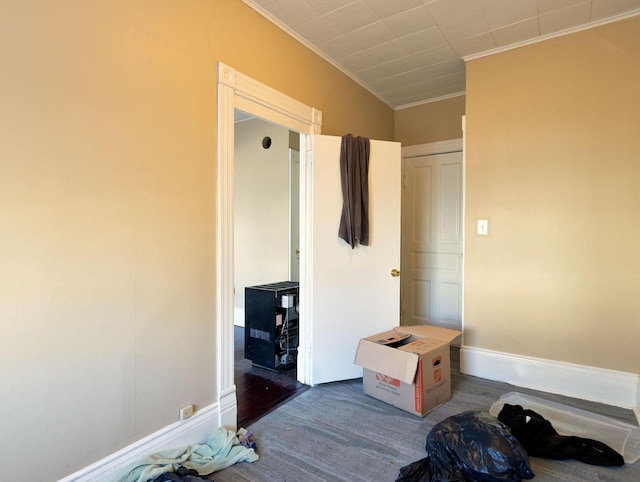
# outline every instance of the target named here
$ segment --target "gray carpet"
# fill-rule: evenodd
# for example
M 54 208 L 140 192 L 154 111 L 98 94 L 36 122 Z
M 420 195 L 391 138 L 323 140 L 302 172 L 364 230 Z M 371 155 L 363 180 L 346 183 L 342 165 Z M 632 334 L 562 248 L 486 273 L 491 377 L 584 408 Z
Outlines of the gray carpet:
M 362 481 L 372 482 L 395 481 L 400 468 L 426 456 L 424 449 L 426 435 L 435 424 L 450 416 L 469 410 L 487 410 L 504 393 L 515 391 L 531 394 L 635 423 L 633 412 L 517 388 L 510 385 L 458 374 L 458 368 L 453 366 L 455 374 L 452 380 L 452 399 L 423 418 L 417 417 L 363 394 L 361 379 L 313 387 L 275 410 L 248 427 L 254 434 L 261 460 L 254 463 L 241 463 L 211 475 L 216 482 L 237 481 L 289 481 L 294 482 Z M 531 457 L 530 464 L 536 476 L 535 481 L 579 482 L 590 481 L 640 481 L 640 462 L 615 468 L 596 467 L 573 461 L 554 461 Z

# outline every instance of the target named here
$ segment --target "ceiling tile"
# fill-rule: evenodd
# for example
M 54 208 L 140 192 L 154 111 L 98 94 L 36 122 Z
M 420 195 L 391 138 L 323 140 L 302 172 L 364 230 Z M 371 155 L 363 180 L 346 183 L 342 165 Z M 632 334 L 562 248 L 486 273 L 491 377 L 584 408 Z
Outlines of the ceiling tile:
M 466 77 L 464 73 L 455 73 L 453 74 L 434 78 L 426 83 L 431 88 L 433 88 L 441 91 L 446 90 L 452 85 L 459 86 L 464 85 Z M 449 89 L 448 92 L 452 92 Z
M 275 3 L 280 0 L 254 0 L 254 4 L 255 3 L 263 7 L 267 7 L 274 3 Z
M 405 56 L 409 54 L 409 52 L 405 46 L 397 39 L 365 49 L 365 52 L 374 60 L 382 63 L 387 62 L 396 58 Z
M 460 72 L 465 72 L 465 65 L 463 61 L 456 58 L 456 59 L 449 60 L 434 64 L 429 65 L 427 69 L 431 77 L 435 77 L 447 75 Z
M 347 34 L 347 36 L 363 49 L 364 49 L 372 45 L 384 43 L 395 39 L 396 37 L 386 25 L 386 24 L 379 20 L 362 28 L 353 31 Z
M 560 9 L 540 15 L 539 18 L 540 32 L 544 35 L 563 30 L 590 22 L 591 6 L 589 0 L 581 3 L 576 4 Z
M 448 96 L 449 97 L 464 95 L 465 94 L 466 84 L 465 82 L 458 84 L 452 84 L 440 90 L 440 97 Z M 462 128 L 460 126 L 460 132 L 462 132 Z
M 447 39 L 450 43 L 454 44 L 466 38 L 476 36 L 482 33 L 488 32 L 490 30 L 489 25 L 482 11 L 481 10 L 477 10 L 462 17 L 457 18 L 445 24 L 440 25 L 440 28 Z
M 390 77 L 382 78 L 370 82 L 371 86 L 377 90 L 375 91 L 384 92 L 396 88 L 401 83 L 397 80 L 395 76 Z
M 442 91 L 443 85 L 448 85 L 453 79 L 443 77 L 438 79 L 425 79 L 412 84 L 401 85 L 381 92 L 388 97 L 402 99 L 406 101 L 407 99 L 417 95 L 421 92 L 429 91 L 434 96 L 436 96 L 438 92 Z M 412 101 L 416 101 L 420 99 L 415 99 Z
M 433 48 L 412 54 L 423 61 L 425 65 L 438 63 L 443 62 L 449 60 L 458 58 L 458 57 L 450 45 L 448 44 L 441 45 Z
M 403 99 L 403 100 L 408 98 L 412 99 L 420 93 L 427 89 L 433 88 L 425 81 L 409 85 L 400 85 L 390 89 L 381 91 L 386 97 L 394 99 Z
M 390 76 L 393 74 L 383 65 L 375 65 L 369 68 L 363 69 L 357 72 L 356 73 L 358 77 L 366 81 L 371 81 L 376 80 L 380 78 L 385 78 Z
M 402 37 L 399 39 L 409 51 L 416 52 L 421 51 L 443 45 L 448 43 L 438 28 L 432 28 L 427 30 L 423 30 L 407 36 Z
M 375 22 L 379 20 L 373 11 L 369 9 L 363 1 L 359 0 L 346 5 L 338 10 L 335 10 L 325 15 L 325 18 L 337 28 L 345 34 L 362 27 Z
M 460 57 L 471 55 L 490 50 L 495 49 L 497 46 L 491 34 L 489 33 L 482 33 L 482 34 L 464 39 L 452 45 L 454 50 Z
M 377 16 L 381 19 L 409 10 L 422 5 L 422 0 L 416 0 L 364 0 L 365 2 Z
M 357 44 L 344 35 L 342 35 L 320 45 L 319 48 L 330 57 L 338 60 L 361 51 Z
M 274 3 L 269 6 L 269 12 L 289 27 L 294 28 L 317 17 L 317 12 L 304 0 L 281 0 Z
M 350 2 L 343 0 L 306 0 L 307 3 L 315 10 L 322 15 L 324 15 L 328 13 L 343 7 Z
M 489 7 L 485 8 L 484 12 L 488 23 L 492 30 L 516 23 L 537 16 L 537 7 L 536 0 L 494 0 L 493 5 Z
M 481 3 L 477 0 L 435 0 L 431 2 L 423 2 L 439 26 L 454 21 L 460 17 L 465 16 L 482 8 Z
M 392 92 L 400 86 L 408 85 L 412 85 L 430 78 L 428 73 L 425 68 L 421 68 L 408 72 L 406 72 L 376 81 L 372 83 L 373 86 L 383 92 Z
M 323 44 L 334 38 L 342 36 L 341 32 L 336 29 L 328 23 L 324 17 L 318 17 L 303 24 L 296 28 L 296 32 L 312 44 L 317 45 Z
M 426 67 L 421 68 L 399 74 L 395 77 L 400 85 L 411 85 L 432 78 L 428 71 Z
M 534 38 L 540 35 L 540 29 L 537 18 L 532 18 L 526 20 L 493 30 L 491 33 L 494 39 L 495 43 L 498 47 L 521 42 Z
M 368 68 L 372 67 L 377 64 L 374 60 L 363 51 L 359 51 L 351 55 L 341 58 L 340 63 L 342 65 L 350 71 L 355 72 Z
M 384 21 L 391 30 L 399 37 L 415 33 L 425 29 L 428 29 L 436 25 L 428 10 L 423 6 L 421 6 L 390 17 L 385 18 Z
M 581 3 L 586 0 L 537 0 L 538 10 L 539 13 L 546 13 L 555 10 L 563 8 L 577 3 Z M 592 0 L 588 0 L 589 2 Z
M 427 65 L 419 55 L 412 54 L 407 56 L 394 59 L 384 64 L 387 69 L 394 74 L 398 74 L 410 71 L 424 67 Z

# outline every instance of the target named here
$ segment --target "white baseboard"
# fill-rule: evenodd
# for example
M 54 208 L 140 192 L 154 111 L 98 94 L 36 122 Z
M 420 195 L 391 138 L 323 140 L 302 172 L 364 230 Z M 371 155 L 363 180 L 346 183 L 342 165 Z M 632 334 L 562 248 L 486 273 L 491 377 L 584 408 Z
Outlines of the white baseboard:
M 229 430 L 237 431 L 237 403 L 236 386 L 232 385 L 231 387 L 221 390 L 219 398 L 219 425 Z
M 466 346 L 462 346 L 460 352 L 460 371 L 465 374 L 512 384 L 517 386 L 578 398 L 634 410 L 636 416 L 640 422 L 640 378 L 638 374 L 525 356 Z
M 190 419 L 174 423 L 78 471 L 60 480 L 59 482 L 112 482 L 122 477 L 130 470 L 135 467 L 138 462 L 148 456 L 163 450 L 182 447 L 193 444 L 205 443 L 219 426 L 220 414 L 218 404 L 216 403 L 197 411 Z
M 637 420 L 640 425 L 640 382 L 638 385 L 637 392 L 637 396 L 636 405 L 634 408 L 634 412 Z

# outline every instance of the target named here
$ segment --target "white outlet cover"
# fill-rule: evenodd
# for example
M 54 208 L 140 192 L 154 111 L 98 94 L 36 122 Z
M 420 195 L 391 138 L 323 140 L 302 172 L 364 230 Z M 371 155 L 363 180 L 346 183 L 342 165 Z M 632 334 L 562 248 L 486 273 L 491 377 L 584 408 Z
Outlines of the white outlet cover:
M 192 405 L 188 405 L 186 406 L 181 408 L 179 412 L 179 418 L 180 420 L 184 420 L 192 416 L 194 412 L 194 406 Z
M 488 220 L 486 219 L 478 219 L 477 222 L 477 234 L 480 235 L 488 235 Z

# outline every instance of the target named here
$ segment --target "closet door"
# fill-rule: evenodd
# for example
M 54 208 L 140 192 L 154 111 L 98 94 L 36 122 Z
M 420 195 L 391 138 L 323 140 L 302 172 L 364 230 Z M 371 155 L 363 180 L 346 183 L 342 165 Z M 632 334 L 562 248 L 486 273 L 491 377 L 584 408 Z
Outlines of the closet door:
M 429 324 L 461 331 L 462 274 L 462 152 L 447 153 L 405 158 L 405 165 L 402 262 L 402 307 L 403 325 Z

